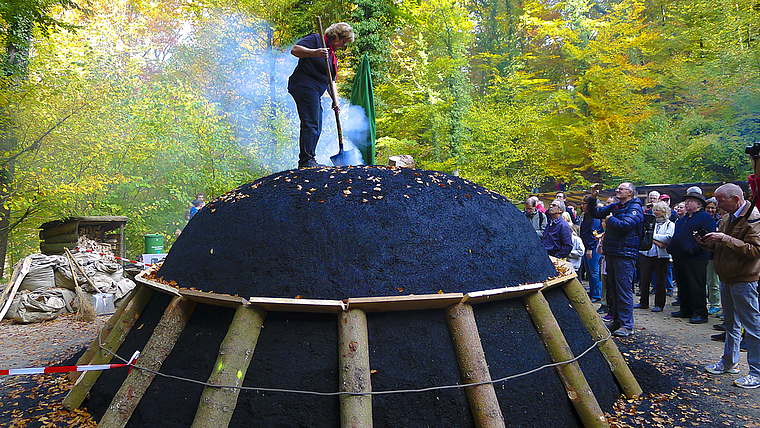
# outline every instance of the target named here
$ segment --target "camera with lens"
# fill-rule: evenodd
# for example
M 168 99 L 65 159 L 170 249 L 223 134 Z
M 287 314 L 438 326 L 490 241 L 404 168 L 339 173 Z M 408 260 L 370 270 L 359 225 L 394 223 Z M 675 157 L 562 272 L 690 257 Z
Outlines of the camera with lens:
M 755 158 L 760 156 L 760 142 L 755 142 L 751 145 L 747 145 L 745 149 L 745 153 Z

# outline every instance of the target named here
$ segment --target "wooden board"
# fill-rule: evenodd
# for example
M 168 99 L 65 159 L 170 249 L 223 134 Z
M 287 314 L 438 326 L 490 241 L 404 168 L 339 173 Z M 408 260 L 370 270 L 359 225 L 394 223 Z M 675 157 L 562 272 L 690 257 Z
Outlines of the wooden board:
M 346 309 L 347 305 L 343 302 L 339 300 L 327 300 L 305 299 L 257 297 L 251 297 L 248 301 L 250 304 L 258 306 L 268 311 L 275 312 L 293 312 L 316 313 L 339 313 Z
M 359 298 L 348 298 L 348 307 L 351 309 L 361 309 L 366 312 L 390 312 L 412 310 L 436 309 L 445 308 L 454 304 L 460 303 L 464 296 L 462 293 L 445 293 L 441 294 L 414 295 L 400 296 L 371 297 Z
M 145 278 L 149 271 L 150 270 L 145 270 L 136 275 L 135 280 L 152 288 L 158 291 L 174 295 L 178 297 L 182 297 L 182 296 L 177 288 L 151 280 Z
M 491 301 L 520 298 L 525 295 L 539 290 L 544 287 L 544 283 L 535 283 L 533 284 L 527 284 L 514 287 L 510 287 L 472 292 L 467 293 L 462 301 L 462 303 L 476 304 Z
M 178 289 L 181 296 L 199 303 L 210 304 L 212 305 L 236 308 L 242 305 L 247 305 L 248 301 L 244 298 L 222 294 L 218 294 L 186 289 Z
M 22 261 L 20 269 L 18 272 L 14 272 L 12 276 L 13 280 L 7 287 L 0 298 L 0 321 L 2 320 L 9 309 L 20 285 L 26 275 L 29 271 L 32 259 L 31 257 L 27 257 Z

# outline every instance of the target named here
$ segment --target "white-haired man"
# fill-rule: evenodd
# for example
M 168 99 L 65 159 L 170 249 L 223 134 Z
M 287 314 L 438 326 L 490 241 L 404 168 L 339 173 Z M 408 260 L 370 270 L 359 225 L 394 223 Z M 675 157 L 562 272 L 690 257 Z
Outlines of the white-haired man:
M 739 373 L 738 363 L 741 338 L 741 327 L 744 327 L 747 344 L 747 360 L 749 367 L 749 375 L 734 381 L 735 385 L 744 388 L 760 388 L 760 310 L 758 302 L 758 279 L 760 275 L 760 212 L 745 200 L 741 188 L 733 183 L 728 183 L 718 188 L 715 193 L 719 208 L 726 212 L 722 219 L 720 231 L 707 234 L 699 241 L 715 251 L 715 270 L 719 277 L 725 329 L 727 334 L 722 359 L 715 364 L 704 367 L 709 372 L 715 374 L 730 373 L 734 374 Z
M 572 231 L 571 227 L 562 216 L 565 211 L 564 203 L 560 199 L 556 199 L 551 203 L 547 212 L 550 218 L 549 223 L 544 231 L 543 240 L 544 246 L 549 255 L 559 258 L 567 258 L 573 248 L 572 237 Z

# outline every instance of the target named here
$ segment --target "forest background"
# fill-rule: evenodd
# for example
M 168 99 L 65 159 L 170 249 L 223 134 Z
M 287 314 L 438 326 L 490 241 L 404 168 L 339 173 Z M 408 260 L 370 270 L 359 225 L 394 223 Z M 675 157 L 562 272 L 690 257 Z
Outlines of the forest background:
M 355 70 L 365 52 L 370 60 L 377 113 L 377 164 L 384 164 L 390 154 L 412 154 L 420 168 L 452 172 L 519 201 L 533 190 L 563 182 L 569 190 L 584 188 L 594 181 L 614 185 L 621 179 L 639 184 L 740 180 L 751 170 L 743 148 L 760 137 L 760 0 L 622 0 L 618 1 L 552 0 L 332 0 L 321 3 L 290 0 L 0 0 L 0 34 L 3 72 L 0 83 L 0 260 L 13 261 L 38 249 L 37 229 L 42 222 L 77 215 L 128 215 L 128 256 L 140 255 L 145 233 L 162 233 L 170 246 L 176 229 L 184 228 L 184 214 L 195 193 L 205 193 L 206 201 L 253 179 L 296 166 L 298 119 L 284 85 L 296 61 L 288 51 L 299 38 L 315 30 L 315 15 L 327 22 L 347 21 L 355 27 L 357 41 L 340 54 L 339 92 L 348 99 Z

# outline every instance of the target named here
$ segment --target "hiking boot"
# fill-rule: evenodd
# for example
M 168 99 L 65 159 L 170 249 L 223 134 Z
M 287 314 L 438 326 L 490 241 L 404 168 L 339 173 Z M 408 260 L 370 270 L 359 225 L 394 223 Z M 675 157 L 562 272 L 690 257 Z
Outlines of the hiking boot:
M 760 377 L 750 374 L 747 375 L 747 376 L 737 379 L 734 382 L 735 385 L 743 388 L 752 389 L 760 387 Z
M 633 335 L 635 330 L 622 327 L 613 332 L 612 334 L 617 337 L 628 337 Z
M 728 368 L 724 367 L 722 360 L 712 365 L 705 366 L 705 370 L 710 373 L 715 374 L 722 374 L 727 373 L 736 374 L 740 372 L 738 363 Z

